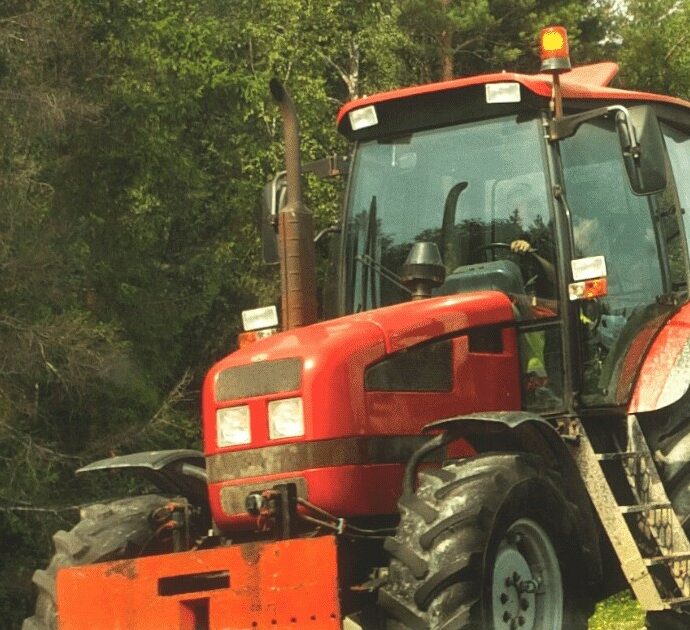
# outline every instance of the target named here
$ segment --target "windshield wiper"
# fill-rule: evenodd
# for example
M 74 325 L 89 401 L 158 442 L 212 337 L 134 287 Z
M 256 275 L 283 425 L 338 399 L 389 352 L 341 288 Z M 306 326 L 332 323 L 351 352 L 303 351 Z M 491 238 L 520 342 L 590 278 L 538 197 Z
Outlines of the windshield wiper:
M 395 273 L 380 263 L 367 254 L 357 255 L 355 259 L 383 278 L 390 282 L 402 290 L 411 295 L 412 291 L 400 282 L 400 276 Z
M 367 230 L 363 255 L 367 256 L 373 260 L 372 255 L 376 240 L 377 222 L 377 198 L 375 194 L 371 200 L 369 210 Z M 361 286 L 361 303 L 363 307 L 366 303 L 368 294 L 369 294 L 369 285 L 371 282 L 371 301 L 373 307 L 375 292 L 373 268 L 369 267 L 370 273 L 363 272 Z

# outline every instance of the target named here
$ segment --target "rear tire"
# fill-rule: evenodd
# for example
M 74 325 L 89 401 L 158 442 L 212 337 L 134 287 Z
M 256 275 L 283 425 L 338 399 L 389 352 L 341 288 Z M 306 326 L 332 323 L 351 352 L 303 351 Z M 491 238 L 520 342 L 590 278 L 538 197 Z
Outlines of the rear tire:
M 592 607 L 590 599 L 584 595 L 584 573 L 580 554 L 573 548 L 574 508 L 565 498 L 559 488 L 560 479 L 556 473 L 547 473 L 541 459 L 521 454 L 488 454 L 446 465 L 439 469 L 420 472 L 418 492 L 400 499 L 401 521 L 395 537 L 387 540 L 385 546 L 391 555 L 388 582 L 379 592 L 379 603 L 389 617 L 389 628 L 460 630 L 464 629 L 553 630 L 560 628 L 585 630 Z
M 646 414 L 637 415 L 642 419 L 644 432 L 649 442 L 650 449 L 657 460 L 657 469 L 670 500 L 686 534 L 690 536 L 690 396 L 687 392 L 680 400 L 668 408 Z M 669 610 L 660 612 L 649 612 L 646 616 L 646 626 L 648 630 L 687 630 L 690 626 L 690 613 Z
M 146 495 L 103 504 L 90 505 L 82 510 L 80 522 L 70 531 L 58 531 L 53 537 L 55 553 L 47 568 L 36 570 L 32 578 L 38 592 L 34 615 L 23 622 L 22 630 L 56 630 L 58 626 L 56 602 L 56 572 L 61 568 L 135 557 L 161 551 L 160 547 L 154 544 L 156 525 L 149 517 L 153 511 L 169 503 L 171 499 L 156 495 Z

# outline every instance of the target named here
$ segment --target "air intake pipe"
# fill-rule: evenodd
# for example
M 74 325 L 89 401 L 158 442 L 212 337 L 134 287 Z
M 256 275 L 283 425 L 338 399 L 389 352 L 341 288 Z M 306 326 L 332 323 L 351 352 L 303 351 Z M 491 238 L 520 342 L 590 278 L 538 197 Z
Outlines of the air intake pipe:
M 299 125 L 294 102 L 280 81 L 274 78 L 270 82 L 270 91 L 280 108 L 283 121 L 287 186 L 287 204 L 279 210 L 278 219 L 280 265 L 281 275 L 281 306 L 283 330 L 314 323 L 317 319 L 316 294 L 316 272 L 312 216 L 303 203 L 301 180 L 301 169 Z

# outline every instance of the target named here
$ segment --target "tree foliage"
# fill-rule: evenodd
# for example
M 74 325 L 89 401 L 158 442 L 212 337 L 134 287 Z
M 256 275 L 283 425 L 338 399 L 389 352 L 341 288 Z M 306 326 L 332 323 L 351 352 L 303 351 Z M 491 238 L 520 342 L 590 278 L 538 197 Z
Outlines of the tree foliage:
M 601 58 L 603 47 L 619 45 L 627 81 L 688 96 L 690 65 L 687 52 L 688 10 L 684 3 L 629 1 L 629 19 L 602 20 L 607 3 L 572 0 L 329 0 L 234 0 L 230 3 L 217 0 L 5 0 L 0 6 L 0 529 L 0 608 L 10 626 L 16 626 L 31 606 L 30 577 L 50 552 L 50 532 L 75 520 L 80 503 L 130 490 L 133 482 L 116 479 L 73 479 L 74 468 L 100 457 L 142 449 L 198 446 L 197 390 L 207 366 L 233 348 L 242 309 L 277 299 L 275 273 L 261 266 L 257 221 L 261 188 L 268 176 L 282 168 L 281 124 L 267 89 L 269 78 L 278 77 L 291 89 L 301 115 L 304 159 L 310 160 L 347 147 L 334 130 L 334 113 L 348 99 L 399 86 L 490 70 L 536 70 L 535 34 L 551 21 L 565 22 L 572 39 L 573 58 L 580 62 Z M 314 181 L 308 197 L 318 229 L 338 221 L 340 188 Z M 646 19 L 659 24 L 662 37 L 639 27 Z
M 630 0 L 619 14 L 617 32 L 619 47 L 618 57 L 622 68 L 622 76 L 626 84 L 647 90 L 673 95 L 690 100 L 690 4 L 682 0 Z M 644 24 L 649 25 L 654 24 L 654 28 L 643 28 Z

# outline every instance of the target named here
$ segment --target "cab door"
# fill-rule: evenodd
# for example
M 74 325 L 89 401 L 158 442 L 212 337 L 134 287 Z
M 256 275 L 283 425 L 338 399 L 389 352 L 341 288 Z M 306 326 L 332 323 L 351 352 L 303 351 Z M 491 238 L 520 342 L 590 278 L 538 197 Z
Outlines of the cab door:
M 579 403 L 583 406 L 622 405 L 627 401 L 640 364 L 654 336 L 687 293 L 687 263 L 678 198 L 670 171 L 666 188 L 658 194 L 634 195 L 624 166 L 618 134 L 613 119 L 601 118 L 582 125 L 575 135 L 562 141 L 560 147 L 566 196 L 571 213 L 570 224 L 573 258 L 604 256 L 608 283 L 608 295 L 593 300 L 575 303 L 580 372 Z

